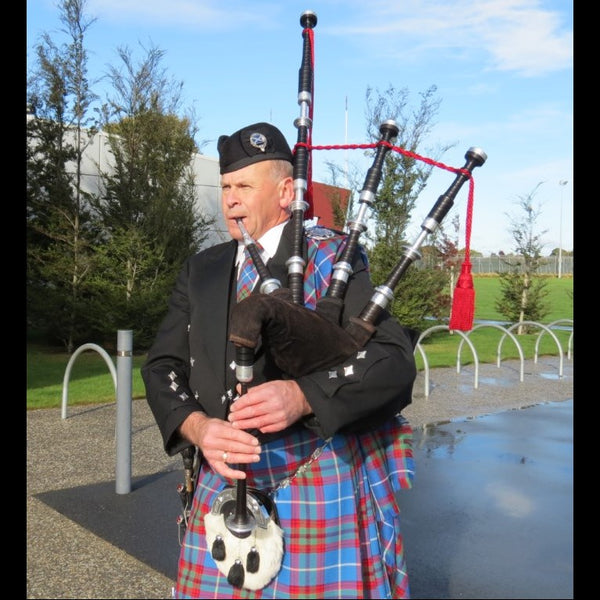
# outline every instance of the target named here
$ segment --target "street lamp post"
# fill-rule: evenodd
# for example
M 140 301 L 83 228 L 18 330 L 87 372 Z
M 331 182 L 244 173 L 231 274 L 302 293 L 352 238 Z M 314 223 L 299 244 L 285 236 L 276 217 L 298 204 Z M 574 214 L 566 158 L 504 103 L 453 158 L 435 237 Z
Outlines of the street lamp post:
M 558 266 L 558 278 L 560 279 L 562 276 L 562 216 L 563 196 L 564 186 L 569 182 L 566 180 L 560 180 L 559 184 L 561 187 L 560 206 L 559 237 L 559 243 Z

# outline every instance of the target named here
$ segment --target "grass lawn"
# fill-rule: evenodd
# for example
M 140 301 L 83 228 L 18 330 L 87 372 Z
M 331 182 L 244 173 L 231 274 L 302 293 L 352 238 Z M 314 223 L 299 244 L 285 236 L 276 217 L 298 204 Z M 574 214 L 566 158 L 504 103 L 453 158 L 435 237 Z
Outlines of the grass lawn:
M 549 277 L 547 288 L 548 294 L 545 300 L 549 306 L 549 313 L 544 319 L 544 323 L 549 323 L 563 318 L 573 319 L 573 277 L 564 277 L 560 279 Z M 495 309 L 495 302 L 500 296 L 501 289 L 499 278 L 494 276 L 473 276 L 475 292 L 475 319 L 495 320 L 505 322 L 505 318 Z
M 495 363 L 499 350 L 502 360 L 519 357 L 518 349 L 505 331 L 489 326 L 478 328 L 477 320 L 505 321 L 493 306 L 500 293 L 499 278 L 491 276 L 478 276 L 474 278 L 475 294 L 475 326 L 469 337 L 477 352 L 480 362 Z M 60 407 L 62 403 L 63 380 L 70 357 L 62 348 L 50 348 L 28 343 L 27 350 L 27 409 Z M 68 392 L 68 405 L 93 404 L 115 401 L 115 389 L 110 371 L 103 357 L 94 350 L 86 351 L 79 354 L 72 366 Z M 471 351 L 460 334 L 443 331 L 433 333 L 424 338 L 421 344 L 425 352 L 430 367 L 455 367 L 459 350 L 462 365 L 474 362 Z M 550 313 L 544 320 L 545 325 L 561 319 L 573 319 L 573 279 L 569 277 L 549 279 L 547 300 L 550 306 Z M 558 355 L 559 350 L 553 337 L 541 328 L 528 335 L 516 336 L 526 359 L 533 359 L 537 345 L 539 355 Z M 134 399 L 145 398 L 145 391 L 140 371 L 146 355 L 133 356 L 132 395 Z M 572 342 L 572 322 L 567 322 L 551 329 L 565 353 Z M 424 365 L 420 352 L 416 351 L 415 356 L 418 368 L 422 369 Z

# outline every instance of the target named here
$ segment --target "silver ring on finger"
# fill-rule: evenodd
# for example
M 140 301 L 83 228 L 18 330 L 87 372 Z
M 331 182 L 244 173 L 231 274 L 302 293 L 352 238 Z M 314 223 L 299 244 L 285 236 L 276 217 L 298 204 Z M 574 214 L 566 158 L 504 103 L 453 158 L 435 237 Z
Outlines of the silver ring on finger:
M 228 456 L 228 452 L 226 451 L 224 451 L 222 455 L 222 460 L 223 462 L 227 462 Z

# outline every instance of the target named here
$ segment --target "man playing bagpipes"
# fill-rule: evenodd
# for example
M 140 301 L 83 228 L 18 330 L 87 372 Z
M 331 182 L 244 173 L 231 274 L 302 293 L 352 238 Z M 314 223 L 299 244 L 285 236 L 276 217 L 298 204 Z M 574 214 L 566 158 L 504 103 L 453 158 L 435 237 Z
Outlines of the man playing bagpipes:
M 296 317 L 271 320 L 252 350 L 250 384 L 240 386 L 238 347 L 229 339 L 233 313 L 256 298 L 269 307 L 271 300 L 256 283 L 251 296 L 237 303 L 236 286 L 249 236 L 270 274 L 285 290 L 290 257 L 298 253 L 290 208 L 294 201 L 293 154 L 281 131 L 268 123 L 256 123 L 218 140 L 222 195 L 222 211 L 232 240 L 213 246 L 189 258 L 181 270 L 170 299 L 168 309 L 142 370 L 148 401 L 163 437 L 165 451 L 172 456 L 191 446 L 197 449 L 195 491 L 180 554 L 175 594 L 177 598 L 404 598 L 410 595 L 396 493 L 411 486 L 414 472 L 411 447 L 411 428 L 400 412 L 410 403 L 416 371 L 411 335 L 385 309 L 379 316 L 367 343 L 342 353 L 335 363 L 293 376 L 281 368 L 287 364 L 310 364 L 313 346 L 315 354 L 367 304 L 374 294 L 364 250 L 359 246 L 353 257 L 338 325 L 324 327 L 308 318 L 302 332 L 294 330 Z M 326 294 L 335 264 L 347 243 L 347 235 L 321 227 L 301 229 L 304 306 L 293 308 L 302 318 Z M 241 527 L 233 526 L 234 487 L 242 483 L 248 491 L 248 512 L 241 516 Z M 281 360 L 283 351 L 300 355 Z M 272 302 L 285 307 L 285 302 L 273 297 Z M 304 334 L 307 343 L 293 342 Z

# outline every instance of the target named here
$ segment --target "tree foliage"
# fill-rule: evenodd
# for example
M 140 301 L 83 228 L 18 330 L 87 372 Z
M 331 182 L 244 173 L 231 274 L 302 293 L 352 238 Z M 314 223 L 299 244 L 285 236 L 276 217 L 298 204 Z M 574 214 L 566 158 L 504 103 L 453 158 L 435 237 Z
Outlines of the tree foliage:
M 184 260 L 199 249 L 213 220 L 200 215 L 195 207 L 194 180 L 191 165 L 196 148 L 193 123 L 187 118 L 180 118 L 173 112 L 179 104 L 180 87 L 166 77 L 160 65 L 163 51 L 150 47 L 140 64 L 135 64 L 129 49 L 119 49 L 123 69 L 111 68 L 109 77 L 115 94 L 103 109 L 105 119 L 119 117 L 116 121 L 105 121 L 103 129 L 108 135 L 113 164 L 101 173 L 102 190 L 92 201 L 107 236 L 101 252 L 104 276 L 113 301 L 113 318 L 104 321 L 106 335 L 120 328 L 131 328 L 138 343 L 143 346 L 149 344 L 163 315 L 155 306 L 165 307 L 167 297 Z
M 114 345 L 117 329 L 133 329 L 136 349 L 147 348 L 165 311 L 167 297 L 185 258 L 199 249 L 213 220 L 196 213 L 192 161 L 197 148 L 194 139 L 196 128 L 190 115 L 179 117 L 181 84 L 169 79 L 159 64 L 164 52 L 152 47 L 137 66 L 129 49 L 119 49 L 122 70 L 111 67 L 108 75 L 115 94 L 101 106 L 99 123 L 92 116 L 95 97 L 87 77 L 84 33 L 93 22 L 84 15 L 86 0 L 62 0 L 58 8 L 68 42 L 60 46 L 46 33 L 36 47 L 35 64 L 28 78 L 27 167 L 27 315 L 29 328 L 43 333 L 49 342 L 61 341 L 70 353 L 79 344 L 87 342 Z M 89 193 L 82 184 L 82 162 L 86 146 L 93 141 L 99 124 L 108 135 L 112 156 L 110 167 L 102 175 L 98 193 Z
M 537 232 L 536 227 L 537 221 L 541 210 L 539 205 L 534 206 L 534 196 L 542 183 L 538 183 L 536 187 L 526 196 L 519 197 L 518 205 L 523 212 L 519 215 L 508 215 L 510 222 L 510 228 L 515 244 L 514 251 L 520 259 L 517 264 L 506 262 L 509 271 L 500 274 L 501 282 L 501 297 L 496 303 L 496 309 L 511 322 L 540 321 L 549 313 L 549 307 L 545 301 L 547 294 L 547 280 L 535 275 L 539 267 L 543 244 L 541 240 L 546 231 Z M 518 334 L 528 333 L 530 328 L 524 325 L 520 325 L 517 330 Z
M 432 318 L 440 320 L 447 316 L 450 303 L 447 287 L 447 274 L 440 268 L 419 268 L 411 265 L 405 272 L 395 288 L 392 312 L 399 322 L 406 326 L 416 330 L 422 330 L 428 326 L 428 320 Z M 390 248 L 378 243 L 369 252 L 369 260 L 373 285 L 378 286 L 384 284 L 402 253 L 402 249 L 398 248 L 397 252 L 390 252 Z
M 91 92 L 87 76 L 87 54 L 84 47 L 84 35 L 92 22 L 84 14 L 85 0 L 63 0 L 59 7 L 63 30 L 69 41 L 58 47 L 47 33 L 35 47 L 37 63 L 29 78 L 27 136 L 27 245 L 28 321 L 33 328 L 42 329 L 61 340 L 70 353 L 84 328 L 86 281 L 93 266 L 93 247 L 98 231 L 81 188 L 82 158 L 88 138 L 84 128 L 93 129 L 94 123 L 87 113 L 96 96 Z

